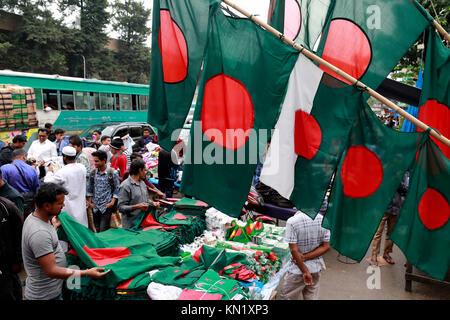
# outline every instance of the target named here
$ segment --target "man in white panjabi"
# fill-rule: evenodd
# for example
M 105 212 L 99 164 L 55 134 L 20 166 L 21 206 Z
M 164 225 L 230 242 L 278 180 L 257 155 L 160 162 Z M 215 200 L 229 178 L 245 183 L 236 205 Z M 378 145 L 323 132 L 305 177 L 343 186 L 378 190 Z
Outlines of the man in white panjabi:
M 54 183 L 63 186 L 69 193 L 65 198 L 65 207 L 63 210 L 73 217 L 77 221 L 88 228 L 88 219 L 86 209 L 86 169 L 82 164 L 76 163 L 76 156 L 77 154 L 75 148 L 69 146 L 65 146 L 62 151 L 64 164 L 62 168 L 55 173 L 53 167 L 50 166 L 49 171 L 44 179 L 44 183 Z

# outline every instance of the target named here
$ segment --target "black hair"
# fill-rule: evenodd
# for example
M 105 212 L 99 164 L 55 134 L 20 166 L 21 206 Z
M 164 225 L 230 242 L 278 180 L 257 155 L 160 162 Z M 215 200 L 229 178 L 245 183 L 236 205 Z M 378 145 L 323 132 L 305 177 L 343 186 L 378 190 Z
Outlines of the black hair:
M 69 137 L 69 143 L 74 146 L 82 147 L 83 146 L 81 138 L 77 135 L 73 135 Z
M 44 128 L 39 128 L 38 130 L 38 134 L 40 132 L 45 132 L 48 136 L 49 134 L 49 133 L 48 129 Z
M 16 158 L 20 157 L 24 155 L 27 155 L 27 153 L 24 149 L 20 148 L 21 149 L 17 149 L 12 152 L 12 159 L 18 159 Z
M 112 138 L 109 136 L 102 136 L 101 138 L 101 142 L 102 142 L 109 138 L 110 139 Z
M 100 161 L 107 161 L 107 153 L 105 151 L 99 150 L 94 152 L 93 151 L 92 156 L 95 157 L 99 158 Z
M 53 125 L 50 123 L 45 123 L 45 126 L 43 126 L 47 129 L 50 129 Z
M 23 135 L 18 135 L 14 137 L 12 141 L 14 143 L 20 143 L 27 142 L 27 137 Z
M 64 134 L 65 132 L 63 129 L 59 128 L 57 128 L 54 132 L 55 135 L 60 134 Z
M 101 134 L 101 131 L 99 130 L 95 130 L 92 132 L 96 133 L 96 132 L 100 134 Z
M 63 187 L 59 185 L 52 183 L 44 183 L 39 188 L 35 197 L 35 201 L 38 208 L 42 208 L 45 203 L 53 203 L 57 201 L 57 196 L 58 196 L 62 194 L 67 195 L 68 191 Z
M 139 158 L 142 159 L 143 157 L 142 155 L 136 152 L 133 152 L 130 157 L 131 162 L 132 161 Z
M 151 132 L 149 128 L 145 127 L 147 128 L 143 128 L 143 132 L 146 131 Z
M 140 159 L 136 159 L 131 162 L 129 173 L 131 175 L 136 175 L 139 173 L 140 169 L 145 169 L 146 165 L 144 161 Z

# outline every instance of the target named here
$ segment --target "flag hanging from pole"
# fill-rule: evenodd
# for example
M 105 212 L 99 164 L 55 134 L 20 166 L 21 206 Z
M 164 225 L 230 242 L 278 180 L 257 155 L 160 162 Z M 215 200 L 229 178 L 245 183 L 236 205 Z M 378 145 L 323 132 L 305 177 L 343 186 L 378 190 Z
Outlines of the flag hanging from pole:
M 281 111 L 262 170 L 260 180 L 280 193 L 284 197 L 294 203 L 295 207 L 313 218 L 318 213 L 345 146 L 353 123 L 357 116 L 361 102 L 362 92 L 351 86 L 340 88 L 335 86 L 337 81 L 325 73 L 305 56 L 300 55 L 290 78 L 286 95 Z
M 436 130 L 446 137 L 450 137 L 450 49 L 445 46 L 440 39 L 434 28 L 429 28 L 429 38 L 425 66 L 425 72 L 423 88 L 421 95 L 419 113 L 418 119 Z M 450 160 L 450 147 L 448 147 L 433 137 L 433 139 L 441 149 L 445 156 Z
M 284 33 L 285 37 L 306 48 L 313 51 L 322 33 L 328 17 L 334 5 L 335 0 L 271 0 L 269 10 L 268 23 L 277 30 Z
M 415 6 L 422 7 L 414 0 L 336 0 L 333 12 L 325 28 L 318 53 L 322 58 L 353 77 L 359 80 L 371 88 L 376 89 L 394 68 L 398 62 L 431 22 Z M 320 67 L 326 72 L 345 83 L 350 83 L 345 79 L 325 67 Z
M 428 139 L 427 143 L 421 148 L 411 173 L 409 190 L 398 220 L 391 234 L 391 239 L 402 251 L 409 262 L 434 278 L 444 280 L 450 266 L 450 187 L 450 162 L 432 140 Z
M 171 137 L 174 131 L 182 128 L 192 104 L 199 76 L 206 43 L 210 5 L 217 4 L 218 0 L 173 1 L 168 0 L 155 0 L 153 7 L 152 34 L 152 49 L 148 122 L 157 128 L 158 142 L 163 148 L 170 151 L 179 137 Z
M 218 6 L 211 13 L 208 43 L 199 96 L 197 104 L 183 172 L 181 191 L 187 195 L 196 197 L 223 212 L 235 217 L 239 215 L 248 195 L 261 150 L 264 150 L 278 117 L 289 77 L 299 53 L 293 48 L 284 44 L 281 40 L 247 19 L 236 19 L 226 17 Z
M 411 166 L 420 147 L 427 139 L 429 133 L 417 133 L 405 134 L 389 128 L 381 122 L 366 103 L 359 113 L 358 119 L 354 123 L 347 147 L 340 161 L 329 200 L 328 209 L 324 217 L 323 226 L 331 231 L 330 245 L 343 255 L 359 262 L 364 257 L 383 216 L 408 170 Z

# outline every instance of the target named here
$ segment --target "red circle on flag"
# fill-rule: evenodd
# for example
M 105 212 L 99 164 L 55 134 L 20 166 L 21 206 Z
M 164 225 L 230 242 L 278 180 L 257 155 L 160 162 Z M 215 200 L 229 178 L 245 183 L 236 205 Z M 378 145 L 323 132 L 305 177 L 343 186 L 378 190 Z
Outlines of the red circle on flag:
M 444 136 L 448 137 L 450 134 L 450 128 L 448 124 L 450 123 L 450 110 L 446 105 L 442 104 L 435 100 L 430 100 L 419 109 L 419 113 L 418 118 L 429 126 L 437 130 Z M 450 160 L 450 148 L 440 141 L 433 137 L 432 136 L 433 141 L 437 144 L 445 156 Z M 417 127 L 417 131 L 423 131 L 423 130 Z
M 383 180 L 383 167 L 380 159 L 374 152 L 363 146 L 352 146 L 348 151 L 343 163 L 341 170 L 341 177 L 344 189 L 344 193 L 347 197 L 354 198 L 362 198 L 370 196 L 377 191 Z
M 448 202 L 445 198 L 440 192 L 436 190 L 431 188 L 427 188 L 427 190 L 422 197 L 420 201 L 418 206 L 419 216 L 422 222 L 427 229 L 434 230 L 441 227 L 446 224 L 449 219 L 450 215 L 450 206 Z
M 251 97 L 245 86 L 238 80 L 224 74 L 220 74 L 211 78 L 206 82 L 201 116 L 203 133 L 213 142 L 225 148 L 232 150 L 237 150 L 245 145 L 249 137 L 254 124 L 254 109 Z
M 187 76 L 188 64 L 188 54 L 186 41 L 182 31 L 173 20 L 168 10 L 160 10 L 159 48 L 162 56 L 162 60 L 164 79 L 165 83 L 176 83 L 184 80 Z
M 291 40 L 295 40 L 300 32 L 302 20 L 302 16 L 300 7 L 299 3 L 295 0 L 287 0 L 285 4 L 284 31 L 284 35 Z
M 320 127 L 318 123 L 315 118 L 311 115 L 301 110 L 298 110 L 295 115 L 295 131 L 294 135 L 295 143 L 295 153 L 309 160 L 313 158 L 319 150 L 321 144 L 322 138 L 322 132 Z
M 322 58 L 336 67 L 340 69 L 356 79 L 360 79 L 364 74 L 370 65 L 372 57 L 372 51 L 369 39 L 364 32 L 358 25 L 351 21 L 343 19 L 336 19 L 331 22 L 323 53 Z M 321 69 L 332 76 L 350 85 L 351 83 L 327 68 L 320 66 Z

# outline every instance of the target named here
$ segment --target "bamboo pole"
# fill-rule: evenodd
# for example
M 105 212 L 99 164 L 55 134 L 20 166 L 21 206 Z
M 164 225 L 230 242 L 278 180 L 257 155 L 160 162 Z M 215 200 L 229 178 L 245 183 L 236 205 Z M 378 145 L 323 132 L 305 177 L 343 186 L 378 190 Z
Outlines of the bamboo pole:
M 392 102 L 377 92 L 367 86 L 363 83 L 336 67 L 300 45 L 295 43 L 290 39 L 286 38 L 283 34 L 265 22 L 228 0 L 222 0 L 222 1 L 259 25 L 299 51 L 310 59 L 316 62 L 347 80 L 379 101 L 395 111 L 419 128 L 425 131 L 431 128 L 430 135 L 432 136 L 450 148 L 450 140 L 439 133 Z
M 433 23 L 435 27 L 438 31 L 445 39 L 450 45 L 450 34 L 440 25 L 438 21 L 434 19 L 433 22 Z

